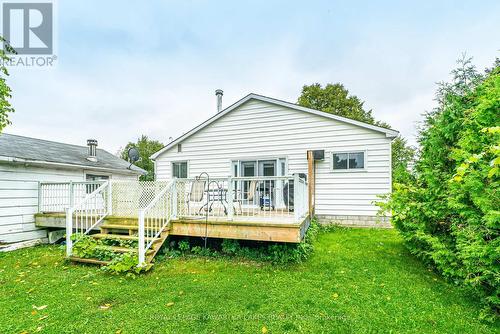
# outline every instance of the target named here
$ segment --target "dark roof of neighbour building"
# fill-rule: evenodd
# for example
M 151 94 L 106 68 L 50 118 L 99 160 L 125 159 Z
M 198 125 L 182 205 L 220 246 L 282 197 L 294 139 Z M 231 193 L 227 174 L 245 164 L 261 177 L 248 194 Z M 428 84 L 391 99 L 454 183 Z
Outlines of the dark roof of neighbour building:
M 76 167 L 81 167 L 93 169 L 105 169 L 128 173 L 145 174 L 146 171 L 102 149 L 97 149 L 97 161 L 91 161 L 87 159 L 88 155 L 88 147 L 62 143 L 10 134 L 2 133 L 0 136 L 0 157 L 5 157 L 14 162 L 46 163 L 57 164 L 72 165 Z

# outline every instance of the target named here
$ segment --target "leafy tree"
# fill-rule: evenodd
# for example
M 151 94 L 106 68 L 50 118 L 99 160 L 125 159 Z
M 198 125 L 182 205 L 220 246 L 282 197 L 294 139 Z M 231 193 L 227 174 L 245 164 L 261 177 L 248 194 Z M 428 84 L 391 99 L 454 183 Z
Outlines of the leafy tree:
M 302 106 L 349 118 L 367 123 L 389 128 L 389 125 L 385 123 L 375 121 L 371 110 L 365 110 L 363 107 L 364 102 L 360 100 L 357 96 L 349 95 L 349 91 L 340 83 L 328 84 L 323 88 L 318 82 L 311 85 L 303 85 L 301 96 L 298 99 L 297 103 Z
M 130 142 L 124 148 L 119 154 L 122 159 L 128 160 L 128 150 L 133 147 L 138 149 L 140 156 L 140 160 L 134 164 L 148 172 L 148 175 L 142 175 L 140 178 L 141 181 L 149 181 L 154 180 L 154 164 L 150 157 L 153 153 L 158 151 L 165 146 L 160 142 L 155 140 L 150 140 L 146 135 L 142 135 L 137 141 L 136 143 Z
M 392 169 L 393 183 L 401 183 L 405 184 L 414 180 L 412 169 L 413 162 L 415 158 L 415 149 L 407 144 L 407 140 L 400 136 L 399 136 L 393 140 L 392 145 Z
M 477 72 L 470 59 L 463 57 L 458 61 L 459 67 L 452 72 L 453 80 L 449 83 L 440 83 L 435 97 L 439 105 L 427 115 L 419 134 L 420 149 L 412 182 L 397 184 L 388 202 L 380 204 L 383 210 L 391 210 L 393 223 L 403 236 L 410 251 L 435 268 L 452 281 L 470 288 L 498 315 L 500 308 L 500 214 L 499 208 L 500 198 L 499 187 L 500 181 L 500 68 L 498 63 L 484 75 Z M 492 313 L 483 313 L 486 317 Z
M 297 104 L 306 107 L 345 117 L 381 127 L 390 128 L 390 126 L 386 123 L 375 120 L 372 114 L 372 110 L 365 110 L 363 106 L 364 102 L 360 100 L 357 96 L 349 95 L 349 91 L 340 83 L 331 84 L 330 83 L 323 87 L 318 83 L 303 86 L 301 95 L 298 99 Z M 398 137 L 393 141 L 392 158 L 393 182 L 406 182 L 411 176 L 409 170 L 410 164 L 414 157 L 414 149 L 407 145 L 406 141 L 403 137 Z
M 8 118 L 8 114 L 14 112 L 14 108 L 10 104 L 9 100 L 12 96 L 10 87 L 6 84 L 6 78 L 9 74 L 7 69 L 4 63 L 11 59 L 8 57 L 6 52 L 15 53 L 14 49 L 10 46 L 2 36 L 0 36 L 0 43 L 4 43 L 4 49 L 0 48 L 0 132 L 8 125 L 11 123 Z

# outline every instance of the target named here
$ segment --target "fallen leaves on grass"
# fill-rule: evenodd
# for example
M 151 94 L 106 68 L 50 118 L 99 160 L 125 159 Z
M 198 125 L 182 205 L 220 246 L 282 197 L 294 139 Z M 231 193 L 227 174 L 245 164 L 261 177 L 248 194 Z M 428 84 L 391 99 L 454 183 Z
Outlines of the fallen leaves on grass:
M 170 307 L 174 305 L 174 302 L 170 302 L 165 305 L 168 307 Z
M 266 326 L 263 326 L 261 331 L 262 331 L 263 334 L 269 333 L 268 332 L 268 330 Z
M 106 310 L 110 308 L 111 306 L 111 304 L 107 303 L 102 305 L 101 305 L 98 307 L 102 310 Z
M 44 309 L 48 307 L 48 305 L 44 305 L 40 306 L 32 305 L 33 309 L 35 309 L 39 311 Z

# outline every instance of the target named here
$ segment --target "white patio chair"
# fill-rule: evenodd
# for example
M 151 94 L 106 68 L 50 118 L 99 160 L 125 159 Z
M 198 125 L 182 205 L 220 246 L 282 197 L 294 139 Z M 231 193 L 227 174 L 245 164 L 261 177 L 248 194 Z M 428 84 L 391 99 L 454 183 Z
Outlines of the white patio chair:
M 252 203 L 254 200 L 257 189 L 258 181 L 254 180 L 251 180 L 249 184 L 249 188 L 247 194 L 247 198 L 244 198 L 244 189 L 238 190 L 236 195 L 233 201 L 233 206 L 235 201 L 236 203 L 237 201 L 239 208 L 240 214 L 242 214 L 242 204 L 244 200 L 248 203 Z
M 188 194 L 186 203 L 187 201 L 188 214 L 191 214 L 190 209 L 190 204 L 191 202 L 198 203 L 202 202 L 204 198 L 206 182 L 205 180 L 194 180 L 191 185 L 191 188 L 189 193 Z

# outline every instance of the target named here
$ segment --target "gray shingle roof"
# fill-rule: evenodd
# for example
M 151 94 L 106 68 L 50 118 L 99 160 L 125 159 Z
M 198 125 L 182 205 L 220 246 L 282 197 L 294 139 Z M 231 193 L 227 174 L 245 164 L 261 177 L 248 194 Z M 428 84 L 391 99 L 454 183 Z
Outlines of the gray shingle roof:
M 68 144 L 38 139 L 10 134 L 0 133 L 0 156 L 31 161 L 37 161 L 67 164 L 89 168 L 103 168 L 126 172 L 134 172 L 138 174 L 142 174 L 147 173 L 142 169 L 132 164 L 129 170 L 130 163 L 102 149 L 97 149 L 97 162 L 87 161 L 88 151 L 88 147 Z

